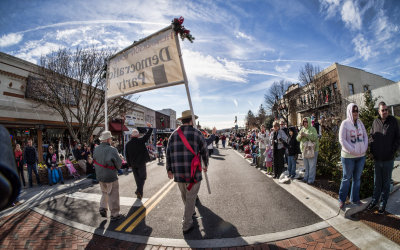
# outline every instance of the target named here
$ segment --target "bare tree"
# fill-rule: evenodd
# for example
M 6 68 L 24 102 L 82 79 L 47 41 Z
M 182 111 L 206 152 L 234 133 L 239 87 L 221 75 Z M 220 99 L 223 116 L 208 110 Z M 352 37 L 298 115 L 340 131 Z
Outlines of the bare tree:
M 113 53 L 109 50 L 92 48 L 86 49 L 78 48 L 74 51 L 66 49 L 60 49 L 45 56 L 41 57 L 39 69 L 36 76 L 29 76 L 28 83 L 27 96 L 32 98 L 42 105 L 44 105 L 60 114 L 73 139 L 79 142 L 88 142 L 95 129 L 105 123 L 105 115 L 104 108 L 106 81 L 105 77 L 106 67 L 105 61 Z M 108 101 L 108 116 L 111 117 L 124 113 L 128 102 L 126 98 L 116 98 Z
M 314 78 L 314 76 L 318 74 L 321 71 L 319 66 L 313 66 L 312 64 L 308 63 L 307 63 L 303 66 L 305 67 L 301 67 L 299 73 L 299 80 L 301 85 L 304 86 L 312 82 Z
M 264 99 L 267 109 L 271 110 L 271 112 L 274 116 L 276 118 L 282 118 L 286 120 L 286 122 L 288 121 L 287 106 L 287 105 L 283 99 L 284 96 L 288 88 L 292 83 L 288 81 L 282 80 L 278 81 L 280 82 L 274 82 L 272 86 L 268 89 L 266 94 L 264 95 Z

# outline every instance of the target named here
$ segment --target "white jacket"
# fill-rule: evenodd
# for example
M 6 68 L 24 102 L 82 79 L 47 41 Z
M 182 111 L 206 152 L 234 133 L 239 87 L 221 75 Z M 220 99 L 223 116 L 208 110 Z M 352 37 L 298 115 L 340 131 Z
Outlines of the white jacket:
M 354 124 L 352 110 L 355 105 L 354 103 L 350 103 L 347 107 L 347 119 L 342 122 L 340 127 L 339 134 L 339 142 L 342 147 L 341 152 L 341 156 L 345 158 L 354 158 L 364 156 L 367 150 L 368 146 L 368 135 L 364 126 L 361 120 L 357 118 L 357 128 Z
M 258 137 L 259 147 L 260 149 L 264 149 L 270 144 L 269 141 L 269 132 L 267 129 L 263 135 L 261 132 L 259 132 Z

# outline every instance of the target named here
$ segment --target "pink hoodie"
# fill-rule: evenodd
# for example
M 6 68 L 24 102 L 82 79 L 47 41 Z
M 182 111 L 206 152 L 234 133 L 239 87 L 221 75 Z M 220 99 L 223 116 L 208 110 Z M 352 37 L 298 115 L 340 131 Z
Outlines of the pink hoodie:
M 347 106 L 347 119 L 342 122 L 340 127 L 339 134 L 339 141 L 342 147 L 341 151 L 341 156 L 345 158 L 354 158 L 364 156 L 367 150 L 368 146 L 368 135 L 364 126 L 361 120 L 357 118 L 357 127 L 354 125 L 352 109 L 357 104 L 351 103 Z

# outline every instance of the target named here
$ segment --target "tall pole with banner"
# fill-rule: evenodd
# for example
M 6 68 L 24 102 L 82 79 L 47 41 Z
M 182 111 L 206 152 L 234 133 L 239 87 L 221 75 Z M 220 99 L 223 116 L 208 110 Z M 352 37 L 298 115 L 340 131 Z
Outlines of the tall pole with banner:
M 194 39 L 186 29 L 182 26 L 183 18 L 178 19 L 174 19 L 173 24 L 145 38 L 138 41 L 109 58 L 107 68 L 107 83 L 105 103 L 105 112 L 106 130 L 108 127 L 107 120 L 107 100 L 130 94 L 181 84 L 185 84 L 186 91 L 191 112 L 194 126 L 196 128 L 195 118 L 186 73 L 184 67 L 178 36 L 178 32 L 183 37 L 190 40 Z M 207 174 L 205 174 L 209 193 L 211 193 L 208 182 Z

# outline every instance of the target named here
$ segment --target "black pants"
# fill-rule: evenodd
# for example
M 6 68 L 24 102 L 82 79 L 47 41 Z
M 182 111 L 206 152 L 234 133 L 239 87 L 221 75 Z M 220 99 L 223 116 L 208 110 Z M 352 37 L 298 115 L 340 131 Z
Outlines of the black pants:
M 21 160 L 20 162 L 17 162 L 17 166 L 18 174 L 20 177 L 22 181 L 24 188 L 26 185 L 23 169 L 23 165 Z
M 284 165 L 284 158 L 285 148 L 280 149 L 274 150 L 274 156 L 273 154 L 274 160 L 273 158 L 274 176 L 275 178 L 279 178 L 283 171 Z
M 147 172 L 145 164 L 144 166 L 137 167 L 133 167 L 132 169 L 135 180 L 137 187 L 136 192 L 134 193 L 138 193 L 143 196 L 143 190 L 146 178 L 147 178 Z

